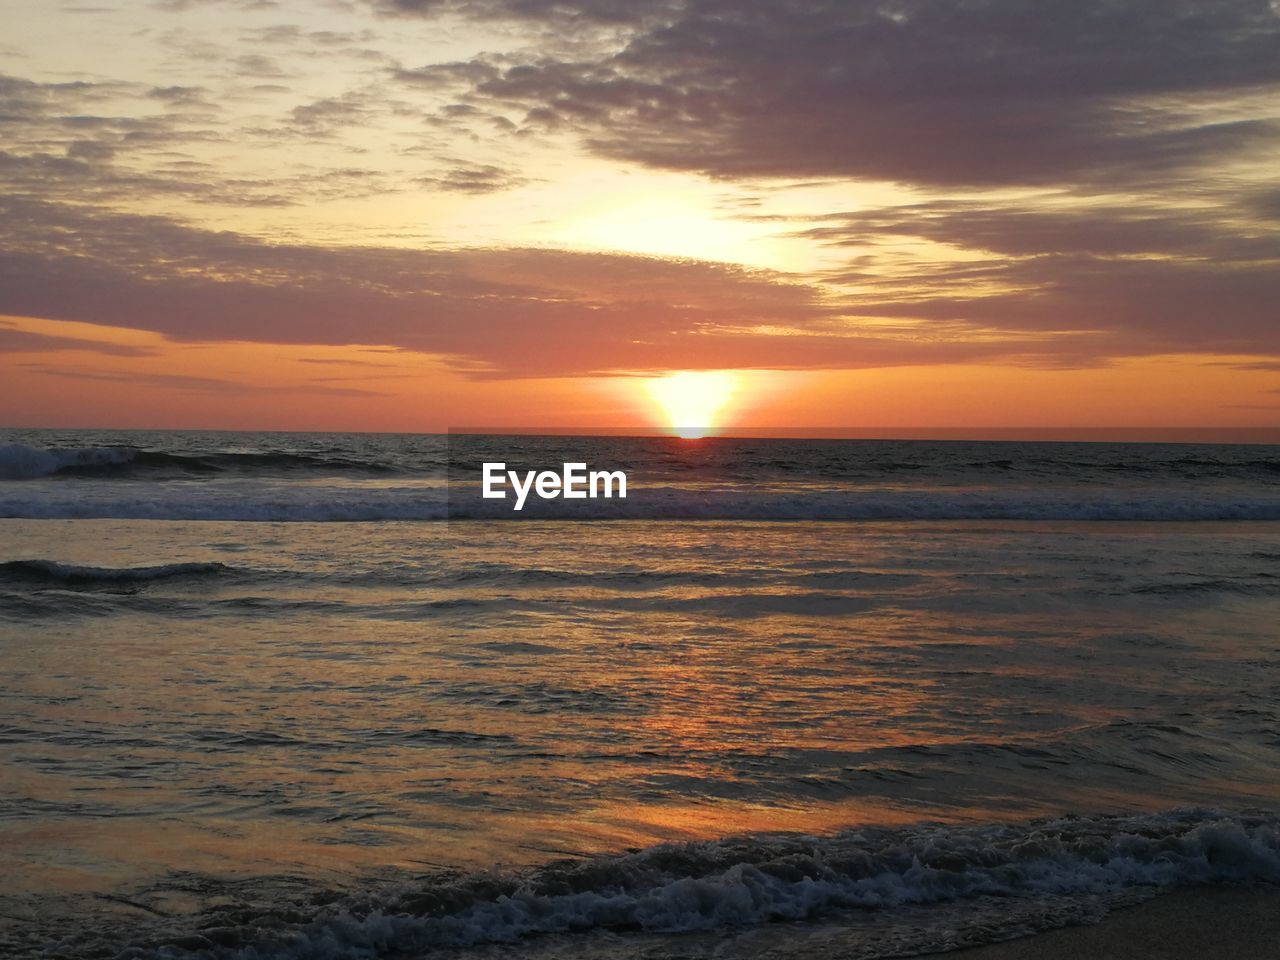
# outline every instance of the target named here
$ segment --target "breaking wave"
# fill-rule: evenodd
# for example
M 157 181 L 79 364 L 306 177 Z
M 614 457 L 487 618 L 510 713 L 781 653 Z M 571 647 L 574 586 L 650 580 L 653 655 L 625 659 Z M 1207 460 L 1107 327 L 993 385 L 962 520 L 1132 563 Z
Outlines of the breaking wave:
M 558 938 L 556 956 L 584 955 L 572 942 L 605 932 L 614 936 L 677 935 L 729 930 L 776 921 L 836 921 L 874 911 L 892 925 L 896 910 L 982 901 L 985 912 L 983 939 L 998 940 L 1080 919 L 1081 913 L 1178 887 L 1219 882 L 1280 882 L 1280 816 L 1204 810 L 1183 810 L 1131 817 L 1071 817 L 1020 825 L 882 827 L 853 830 L 829 837 L 762 835 L 656 847 L 616 856 L 554 862 L 520 873 L 459 875 L 342 897 L 318 908 L 303 899 L 254 911 L 213 907 L 181 928 L 175 920 L 125 949 L 122 957 L 204 960 L 329 960 L 413 955 L 422 950 L 516 943 L 531 951 L 548 935 Z M 901 936 L 884 938 L 891 952 L 848 951 L 864 957 L 923 952 L 947 944 L 956 923 L 955 914 L 939 908 L 935 914 L 915 910 L 898 922 Z M 60 955 L 83 956 L 108 945 L 88 938 L 80 943 L 59 942 Z M 677 949 L 674 955 L 697 956 L 697 950 Z
M 19 444 L 0 446 L 0 479 L 18 480 L 46 477 L 105 477 L 211 475 L 227 473 L 256 473 L 275 474 L 296 472 L 385 474 L 394 472 L 396 468 L 381 461 L 291 452 L 213 452 L 194 454 L 181 454 L 122 446 L 67 448 L 40 448 Z
M 61 471 L 82 468 L 105 468 L 127 464 L 136 452 L 129 448 L 107 447 L 93 447 L 69 449 L 41 449 L 19 444 L 11 444 L 0 447 L 0 479 L 28 479 L 52 475 Z
M 233 572 L 233 568 L 219 562 L 184 562 L 150 566 L 117 568 L 73 565 L 42 559 L 0 562 L 0 582 L 21 582 L 50 585 L 88 585 L 137 584 L 177 578 L 225 575 Z

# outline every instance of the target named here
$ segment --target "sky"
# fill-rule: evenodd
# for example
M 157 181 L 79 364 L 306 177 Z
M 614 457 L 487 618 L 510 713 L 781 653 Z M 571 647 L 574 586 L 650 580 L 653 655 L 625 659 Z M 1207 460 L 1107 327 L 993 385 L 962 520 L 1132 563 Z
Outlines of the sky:
M 0 426 L 438 431 L 452 427 L 660 425 L 696 410 L 729 428 L 1280 427 L 1280 0 L 76 0 L 0 1 Z

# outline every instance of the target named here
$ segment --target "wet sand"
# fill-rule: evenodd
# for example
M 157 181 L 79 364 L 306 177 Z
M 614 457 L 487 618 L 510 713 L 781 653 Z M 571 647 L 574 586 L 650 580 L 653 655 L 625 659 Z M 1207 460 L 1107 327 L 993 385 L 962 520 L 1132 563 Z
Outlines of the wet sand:
M 1098 925 L 1059 929 L 1028 938 L 933 955 L 951 960 L 1182 960 L 1252 960 L 1280 956 L 1280 886 L 1216 887 L 1180 891 L 1161 896 L 1140 905 L 1115 912 Z

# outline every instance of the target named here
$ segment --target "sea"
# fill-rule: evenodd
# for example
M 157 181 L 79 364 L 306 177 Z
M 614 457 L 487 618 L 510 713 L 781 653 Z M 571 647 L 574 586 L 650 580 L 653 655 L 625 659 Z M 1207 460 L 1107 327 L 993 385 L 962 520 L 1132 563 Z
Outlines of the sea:
M 0 430 L 0 954 L 17 957 L 215 960 L 338 960 L 342 958 L 846 958 L 924 955 L 1087 921 L 1168 890 L 1209 884 L 1280 882 L 1280 445 L 1252 444 L 257 433 Z M 555 470 L 568 461 L 627 474 L 627 497 L 513 501 L 479 496 L 482 465 Z

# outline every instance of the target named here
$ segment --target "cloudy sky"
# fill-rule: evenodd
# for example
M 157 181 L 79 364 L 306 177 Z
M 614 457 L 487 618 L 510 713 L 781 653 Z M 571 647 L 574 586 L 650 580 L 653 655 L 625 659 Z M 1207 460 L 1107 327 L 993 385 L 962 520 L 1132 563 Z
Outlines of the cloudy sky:
M 653 419 L 643 383 L 675 371 L 736 370 L 735 423 L 774 426 L 918 426 L 1277 425 L 1280 410 L 1280 0 L 65 0 L 0 0 L 0 406 L 3 425 L 168 426 L 415 430 L 486 424 L 631 424 Z

